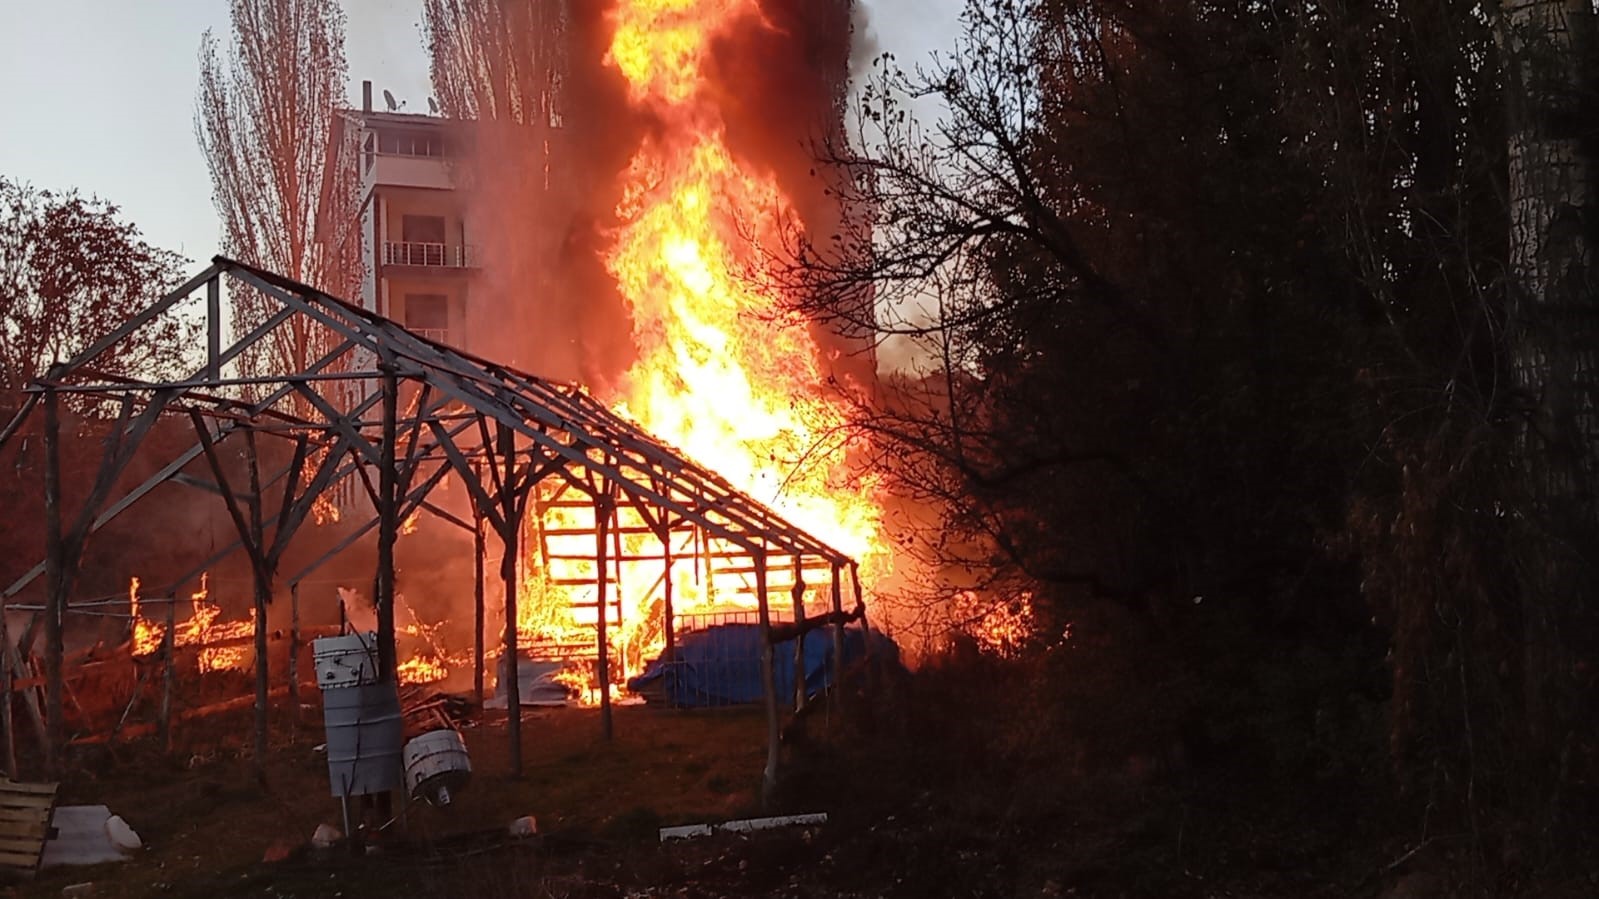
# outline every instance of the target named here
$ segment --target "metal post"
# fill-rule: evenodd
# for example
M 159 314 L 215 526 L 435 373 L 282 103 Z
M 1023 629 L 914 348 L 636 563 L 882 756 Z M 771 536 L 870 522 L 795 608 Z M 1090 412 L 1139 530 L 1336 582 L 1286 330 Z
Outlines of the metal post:
M 798 630 L 794 640 L 794 650 L 793 655 L 795 686 L 794 695 L 794 709 L 797 714 L 805 707 L 807 699 L 806 676 L 804 650 L 805 636 L 803 630 Z M 791 598 L 793 606 L 794 621 L 797 629 L 801 628 L 805 620 L 804 599 L 805 584 L 803 580 L 801 555 L 795 552 L 793 562 L 794 584 L 791 591 Z
M 205 377 L 209 380 L 215 381 L 220 379 L 221 333 L 220 276 L 214 276 L 206 282 L 207 336 L 207 359 L 205 369 Z
M 608 497 L 597 497 L 594 502 L 596 545 L 597 620 L 596 627 L 597 651 L 597 669 L 600 691 L 602 734 L 605 740 L 612 739 L 613 729 L 610 690 L 608 627 L 609 612 L 607 599 L 608 565 L 608 529 L 611 513 L 611 505 Z
M 484 588 L 484 565 L 485 543 L 482 513 L 476 509 L 474 503 L 473 518 L 474 556 L 474 583 L 473 587 L 474 607 L 474 690 L 480 707 L 485 699 L 484 668 L 486 618 Z
M 674 587 L 672 573 L 673 562 L 670 525 L 663 519 L 663 538 L 664 572 L 663 577 L 664 593 L 663 610 L 664 650 L 663 659 L 670 665 L 675 659 L 675 630 Z M 668 666 L 667 671 L 674 670 Z
M 165 750 L 169 751 L 172 747 L 171 722 L 172 697 L 175 685 L 175 617 L 176 599 L 175 595 L 166 603 L 165 629 L 162 640 L 163 674 L 159 724 L 159 738 Z
M 47 390 L 44 400 L 44 440 L 45 466 L 44 489 L 47 593 L 43 611 L 45 640 L 46 696 L 46 766 L 53 776 L 58 774 L 63 733 L 62 695 L 63 617 L 67 591 L 61 523 L 61 501 L 58 399 L 55 390 Z
M 256 657 L 255 742 L 255 765 L 258 775 L 264 779 L 268 746 L 268 706 L 270 697 L 267 610 L 272 595 L 271 572 L 264 560 L 254 566 L 254 605 L 255 609 L 254 642 Z M 264 527 L 262 519 L 260 474 L 254 432 L 247 429 L 244 434 L 247 448 L 250 491 L 247 502 L 250 518 L 251 539 L 257 554 L 261 554 L 264 543 Z
M 299 691 L 299 658 L 302 646 L 301 641 L 300 621 L 299 582 L 295 581 L 290 583 L 291 616 L 288 667 L 288 691 L 294 720 L 298 723 L 301 713 Z
M 869 694 L 875 692 L 876 683 L 876 669 L 872 662 L 872 647 L 871 630 L 866 612 L 859 574 L 858 563 L 851 562 L 849 566 L 856 608 L 860 611 L 860 620 L 862 635 L 862 659 L 866 664 L 865 670 L 866 686 Z
M 517 608 L 517 550 L 520 525 L 515 487 L 515 432 L 501 422 L 497 425 L 498 437 L 498 452 L 504 467 L 499 485 L 503 527 L 501 535 L 504 548 L 501 571 L 505 594 L 504 667 L 506 673 L 504 682 L 507 705 L 511 777 L 520 777 L 522 766 L 521 733 L 521 701 L 519 679 L 519 642 Z
M 844 624 L 842 616 L 842 602 L 841 565 L 835 561 L 831 568 L 831 607 L 836 619 L 832 628 L 833 656 L 833 700 L 842 707 L 843 685 L 845 667 L 844 652 Z
M 4 694 L 0 706 L 0 726 L 4 732 L 3 759 L 6 776 L 14 780 L 18 778 L 13 711 L 13 688 L 14 674 L 11 658 L 11 644 L 5 606 L 6 602 L 4 594 L 0 592 L 0 694 Z
M 774 799 L 778 773 L 780 736 L 778 702 L 775 678 L 774 649 L 771 640 L 771 623 L 767 592 L 767 567 L 765 550 L 759 550 L 754 555 L 754 561 L 761 649 L 761 672 L 766 703 L 768 740 L 767 759 L 763 775 L 761 806 L 768 808 Z
M 381 443 L 379 449 L 379 486 L 377 500 L 379 518 L 375 601 L 377 610 L 379 683 L 390 683 L 396 680 L 396 654 L 394 624 L 394 549 L 399 526 L 396 502 L 397 483 L 396 460 L 398 383 L 395 365 L 392 359 L 385 357 L 378 365 L 382 372 L 381 425 Z

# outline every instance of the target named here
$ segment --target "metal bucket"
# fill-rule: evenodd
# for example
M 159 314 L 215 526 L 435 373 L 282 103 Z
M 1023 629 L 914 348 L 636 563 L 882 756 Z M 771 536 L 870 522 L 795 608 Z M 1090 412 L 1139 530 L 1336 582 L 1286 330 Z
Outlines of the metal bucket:
M 414 798 L 424 798 L 437 805 L 449 805 L 452 793 L 466 786 L 471 770 L 470 760 L 461 735 L 453 729 L 441 729 L 426 733 L 411 740 L 404 747 L 405 780 L 408 793 Z
M 319 687 L 324 690 L 375 684 L 377 680 L 377 635 L 367 631 L 313 640 L 313 657 Z
M 331 794 L 336 797 L 382 793 L 399 787 L 402 782 L 401 750 L 403 739 L 403 722 L 397 687 L 393 682 L 387 684 L 327 689 L 322 692 Z

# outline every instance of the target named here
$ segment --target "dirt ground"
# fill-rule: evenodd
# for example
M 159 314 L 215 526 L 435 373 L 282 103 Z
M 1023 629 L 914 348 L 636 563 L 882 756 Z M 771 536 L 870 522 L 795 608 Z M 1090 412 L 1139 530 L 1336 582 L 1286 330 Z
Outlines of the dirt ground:
M 275 709 L 273 749 L 263 783 L 248 756 L 249 710 L 188 727 L 175 754 L 161 753 L 150 740 L 79 752 L 74 772 L 63 781 L 60 804 L 107 804 L 139 833 L 147 848 L 125 864 L 47 870 L 17 890 L 21 896 L 53 896 L 72 883 L 94 882 L 96 896 L 191 895 L 365 895 L 368 887 L 386 896 L 391 872 L 403 871 L 400 882 L 413 882 L 415 863 L 435 874 L 458 858 L 469 874 L 467 859 L 536 857 L 656 841 L 660 825 L 732 819 L 758 812 L 757 793 L 764 756 L 764 718 L 758 709 L 678 711 L 635 706 L 616 708 L 613 740 L 603 740 L 598 711 L 566 708 L 525 710 L 523 724 L 523 774 L 511 778 L 505 716 L 494 712 L 464 730 L 474 769 L 471 782 L 446 809 L 412 802 L 381 853 L 357 860 L 344 851 L 316 858 L 306 845 L 319 823 L 342 827 L 339 803 L 329 795 L 325 755 L 314 748 L 322 742 L 319 710 L 308 704 L 297 727 L 288 709 Z M 532 841 L 509 840 L 505 825 L 524 814 L 536 817 L 542 836 Z M 268 865 L 262 859 L 287 852 L 291 859 Z
M 275 708 L 273 747 L 263 782 L 249 759 L 250 711 L 188 724 L 168 754 L 148 740 L 79 749 L 61 795 L 62 804 L 106 804 L 136 829 L 148 847 L 123 864 L 48 871 L 13 890 L 18 897 L 55 897 L 72 884 L 93 883 L 95 896 L 251 897 L 744 897 L 1137 897 L 1443 897 L 1451 892 L 1393 892 L 1450 860 L 1427 852 L 1401 866 L 1389 864 L 1407 852 L 1358 788 L 1327 789 L 1263 801 L 1223 777 L 1154 777 L 1127 765 L 1085 773 L 1046 763 L 1022 771 L 1002 762 L 988 741 L 965 743 L 903 725 L 856 694 L 847 705 L 859 715 L 831 714 L 824 702 L 784 736 L 784 780 L 771 809 L 759 808 L 758 787 L 765 754 L 762 710 L 676 711 L 637 706 L 616 708 L 614 740 L 604 741 L 596 710 L 528 709 L 523 726 L 523 776 L 510 778 L 504 714 L 491 713 L 464 730 L 474 767 L 473 780 L 445 810 L 412 803 L 394 833 L 371 854 L 313 850 L 307 843 L 318 824 L 341 825 L 338 803 L 329 795 L 319 707 L 307 704 L 297 725 L 289 708 Z M 665 843 L 657 839 L 660 826 L 734 819 L 764 813 L 827 812 L 826 825 Z M 537 817 L 539 836 L 512 839 L 506 825 L 523 814 Z

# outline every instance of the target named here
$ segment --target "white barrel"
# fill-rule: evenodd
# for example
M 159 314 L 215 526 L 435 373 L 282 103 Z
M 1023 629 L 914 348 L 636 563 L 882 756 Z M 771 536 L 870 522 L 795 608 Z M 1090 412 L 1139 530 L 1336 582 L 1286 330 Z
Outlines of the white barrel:
M 400 787 L 402 780 L 401 747 L 403 740 L 403 722 L 397 687 L 393 682 L 387 684 L 325 689 L 322 693 L 331 793 L 336 797 L 382 793 Z
M 439 805 L 448 805 L 451 793 L 464 787 L 469 779 L 471 768 L 469 756 L 460 733 L 452 729 L 441 729 L 422 734 L 408 742 L 404 748 L 405 781 L 408 793 L 414 798 L 425 799 Z
M 377 637 L 375 633 L 367 632 L 315 639 L 313 643 L 313 657 L 319 687 L 324 690 L 377 684 Z

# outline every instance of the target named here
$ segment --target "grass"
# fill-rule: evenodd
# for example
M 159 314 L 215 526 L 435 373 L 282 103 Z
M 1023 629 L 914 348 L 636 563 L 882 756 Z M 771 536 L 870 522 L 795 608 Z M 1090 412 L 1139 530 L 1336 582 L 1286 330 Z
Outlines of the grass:
M 472 781 L 444 810 L 417 803 L 407 807 L 401 839 L 410 863 L 446 845 L 457 855 L 504 842 L 499 836 L 511 819 L 533 814 L 551 846 L 654 842 L 658 826 L 738 817 L 755 812 L 764 750 L 764 720 L 759 709 L 683 712 L 628 705 L 615 709 L 613 740 L 603 740 L 598 711 L 575 709 L 525 710 L 522 727 L 523 769 L 521 777 L 510 777 L 508 735 L 503 713 L 464 731 L 474 770 Z M 100 897 L 200 894 L 209 896 L 259 894 L 260 863 L 270 848 L 290 851 L 304 845 L 319 823 L 342 827 L 339 803 L 329 793 L 325 756 L 312 750 L 321 740 L 319 720 L 292 725 L 285 710 L 278 710 L 265 781 L 258 780 L 245 748 L 250 734 L 249 712 L 190 726 L 177 753 L 162 753 L 149 743 L 128 744 L 82 756 L 62 787 L 61 804 L 102 804 L 126 818 L 148 847 L 125 864 L 48 870 L 18 890 L 22 896 L 58 896 L 64 885 L 94 880 Z M 299 873 L 318 879 L 313 892 L 283 882 L 285 864 L 269 878 L 280 895 L 316 895 L 363 864 L 345 857 L 297 865 Z M 375 889 L 397 877 L 392 886 L 415 885 L 417 872 L 389 863 L 355 877 Z

